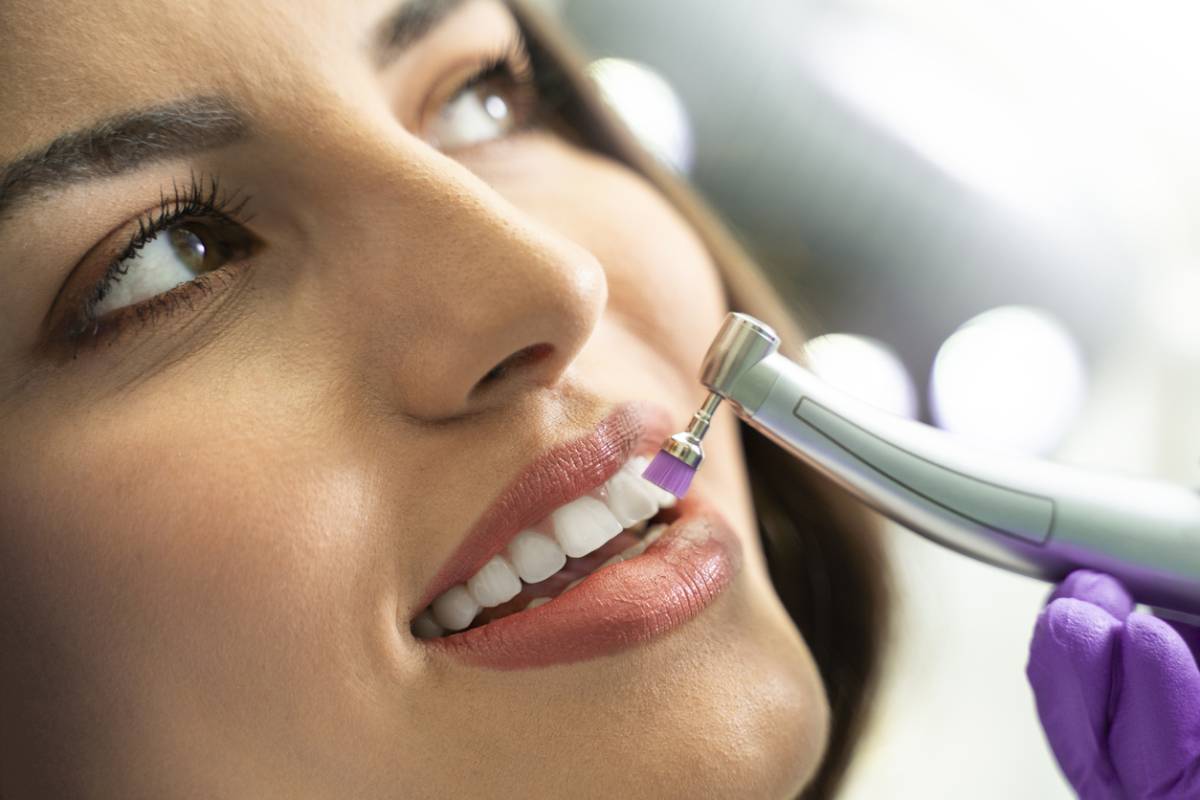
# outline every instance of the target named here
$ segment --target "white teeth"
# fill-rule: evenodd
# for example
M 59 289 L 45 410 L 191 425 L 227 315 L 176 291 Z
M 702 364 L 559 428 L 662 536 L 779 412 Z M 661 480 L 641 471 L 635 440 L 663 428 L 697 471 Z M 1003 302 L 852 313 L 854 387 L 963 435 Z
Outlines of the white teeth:
M 430 611 L 428 609 L 416 617 L 413 623 L 413 632 L 419 638 L 426 639 L 435 638 L 443 635 L 445 631 L 433 618 Z
M 656 495 L 660 508 L 673 508 L 676 504 L 678 500 L 674 495 L 658 486 L 654 484 L 650 484 Z
M 669 527 L 667 524 L 658 524 L 649 528 L 641 543 L 647 546 L 656 542 Z
M 655 487 L 641 477 L 631 466 L 632 462 L 621 468 L 606 484 L 608 508 L 624 527 L 629 527 L 654 515 L 659 509 L 658 500 L 653 491 Z
M 600 565 L 597 570 L 635 557 L 645 552 L 653 543 L 657 541 L 669 526 L 665 524 L 658 524 L 649 529 L 644 538 L 620 553 L 611 557 Z
M 482 608 L 500 606 L 519 594 L 523 583 L 536 584 L 559 572 L 565 565 L 568 557 L 579 558 L 595 551 L 625 529 L 649 519 L 661 508 L 670 508 L 676 503 L 673 496 L 641 477 L 650 458 L 638 456 L 633 458 L 605 483 L 602 500 L 592 495 L 585 495 L 559 508 L 535 527 L 547 531 L 552 526 L 553 538 L 533 530 L 522 531 L 510 543 L 504 556 L 496 555 L 464 584 L 456 585 L 435 599 L 430 607 L 413 621 L 412 630 L 419 638 L 433 638 L 468 628 Z M 667 525 L 652 526 L 638 543 L 607 560 L 600 568 L 640 555 L 661 536 Z M 535 598 L 525 608 L 534 608 L 548 602 L 550 598 Z M 581 582 L 581 578 L 570 583 L 563 591 L 569 590 Z
M 475 616 L 481 610 L 481 606 L 471 595 L 465 586 L 460 584 L 453 587 L 435 599 L 432 605 L 432 614 L 435 621 L 443 627 L 452 631 L 462 630 L 468 627 Z
M 623 551 L 622 553 L 618 553 L 596 567 L 594 571 L 598 571 L 612 565 L 626 560 L 626 552 Z
M 634 456 L 627 465 L 639 479 L 646 488 L 647 486 L 660 508 L 673 508 L 677 501 L 675 496 L 653 483 L 641 477 L 651 460 L 648 456 Z
M 651 543 L 643 540 L 613 556 L 597 567 L 597 571 L 606 567 L 628 560 L 637 556 L 644 552 Z
M 471 596 L 483 607 L 494 607 L 510 600 L 520 592 L 522 584 L 517 574 L 503 557 L 495 556 L 484 565 L 467 583 L 467 588 Z
M 594 497 L 584 495 L 554 511 L 551 516 L 555 538 L 566 555 L 572 557 L 582 557 L 597 549 L 622 531 L 624 527 L 603 502 Z
M 560 570 L 566 564 L 566 555 L 554 540 L 536 532 L 527 530 L 519 533 L 510 544 L 508 550 L 509 559 L 522 581 L 531 584 L 544 580 Z

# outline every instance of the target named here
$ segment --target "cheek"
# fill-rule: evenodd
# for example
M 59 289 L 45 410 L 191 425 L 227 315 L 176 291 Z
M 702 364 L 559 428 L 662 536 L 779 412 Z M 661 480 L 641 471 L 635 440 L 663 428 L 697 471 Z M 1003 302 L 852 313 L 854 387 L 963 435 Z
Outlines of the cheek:
M 80 689 L 89 703 L 117 704 L 132 728 L 156 729 L 164 718 L 203 724 L 207 714 L 236 709 L 229 736 L 245 736 L 249 753 L 262 728 L 285 720 L 296 729 L 335 722 L 339 710 L 363 706 L 335 676 L 358 673 L 380 662 L 380 627 L 393 617 L 377 606 L 394 576 L 385 574 L 378 539 L 364 521 L 374 519 L 362 474 L 336 461 L 328 448 L 294 456 L 268 422 L 243 431 L 228 422 L 234 409 L 185 403 L 178 393 L 148 391 L 127 397 L 118 412 L 63 415 L 24 428 L 38 431 L 37 443 L 17 441 L 12 453 L 25 453 L 20 466 L 8 458 L 0 466 L 0 483 L 9 493 L 0 514 L 0 647 L 25 646 L 23 683 L 70 686 L 82 675 L 103 693 Z M 63 652 L 71 653 L 61 675 L 41 674 L 37 662 L 59 663 Z M 162 409 L 203 408 L 194 418 Z

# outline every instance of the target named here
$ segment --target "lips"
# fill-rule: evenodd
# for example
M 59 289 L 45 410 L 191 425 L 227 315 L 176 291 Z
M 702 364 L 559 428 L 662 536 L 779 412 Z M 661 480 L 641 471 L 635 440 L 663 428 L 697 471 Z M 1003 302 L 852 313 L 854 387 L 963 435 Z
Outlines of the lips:
M 740 542 L 716 512 L 693 498 L 678 507 L 674 523 L 639 556 L 602 568 L 552 601 L 456 634 L 421 642 L 425 646 L 478 665 L 504 669 L 531 667 L 587 658 L 650 639 L 691 618 L 712 600 L 735 574 L 740 562 Z M 630 403 L 618 407 L 587 436 L 553 448 L 529 465 L 488 509 L 427 588 L 418 607 L 423 608 L 442 593 L 466 580 L 503 549 L 517 534 L 555 509 L 600 486 L 634 455 L 653 453 L 672 430 L 670 414 L 655 405 Z
M 497 620 L 486 625 L 424 643 L 432 651 L 446 654 L 471 665 L 500 670 L 528 669 L 575 662 L 607 655 L 656 639 L 682 626 L 707 608 L 734 579 L 742 563 L 741 545 L 735 534 L 715 511 L 694 500 L 681 510 L 682 515 L 644 554 L 599 570 L 548 603 Z

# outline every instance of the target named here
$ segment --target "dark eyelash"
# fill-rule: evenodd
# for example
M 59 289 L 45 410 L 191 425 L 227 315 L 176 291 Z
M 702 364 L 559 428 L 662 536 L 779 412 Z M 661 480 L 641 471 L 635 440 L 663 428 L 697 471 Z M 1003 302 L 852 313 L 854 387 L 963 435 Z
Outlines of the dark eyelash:
M 470 88 L 487 78 L 492 77 L 502 72 L 509 72 L 514 79 L 521 83 L 534 83 L 536 77 L 528 50 L 522 36 L 518 33 L 511 37 L 494 52 L 482 59 L 480 64 L 462 84 L 460 91 Z
M 541 63 L 529 47 L 524 34 L 518 31 L 494 52 L 482 60 L 479 67 L 464 81 L 454 94 L 458 94 L 490 79 L 507 75 L 520 87 L 528 89 L 523 106 L 519 111 L 525 120 L 522 128 L 527 129 L 543 124 L 547 118 L 554 113 L 565 98 L 561 89 L 561 80 L 549 67 Z
M 66 333 L 68 341 L 76 341 L 85 336 L 97 336 L 103 327 L 95 314 L 95 309 L 113 287 L 129 269 L 129 260 L 160 233 L 183 219 L 207 219 L 237 225 L 246 225 L 251 219 L 242 212 L 250 198 L 237 191 L 223 194 L 219 179 L 215 174 L 207 178 L 192 173 L 182 186 L 173 180 L 169 194 L 165 189 L 161 193 L 158 207 L 138 218 L 137 228 L 122 251 L 112 259 L 104 274 L 87 293 Z M 146 310 L 170 310 L 161 303 L 168 295 L 162 295 L 128 307 L 128 311 L 137 314 L 142 320 L 147 318 Z

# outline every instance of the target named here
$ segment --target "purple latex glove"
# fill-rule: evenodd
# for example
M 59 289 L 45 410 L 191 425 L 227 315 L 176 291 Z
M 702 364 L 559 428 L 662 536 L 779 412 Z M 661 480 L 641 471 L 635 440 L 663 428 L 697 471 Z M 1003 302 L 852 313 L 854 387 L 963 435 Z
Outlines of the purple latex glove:
M 1125 588 L 1109 575 L 1077 570 L 1058 587 L 1037 619 L 1026 672 L 1036 698 L 1037 710 L 1053 752 L 1070 783 L 1084 800 L 1163 798 L 1200 798 L 1200 672 L 1195 656 L 1200 647 L 1200 629 L 1169 623 L 1145 613 L 1131 613 L 1134 604 Z

